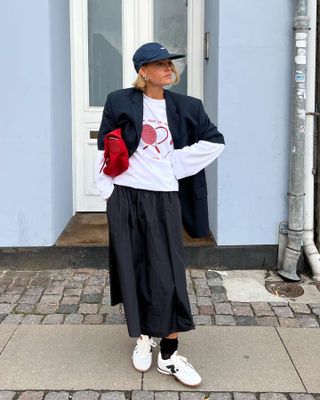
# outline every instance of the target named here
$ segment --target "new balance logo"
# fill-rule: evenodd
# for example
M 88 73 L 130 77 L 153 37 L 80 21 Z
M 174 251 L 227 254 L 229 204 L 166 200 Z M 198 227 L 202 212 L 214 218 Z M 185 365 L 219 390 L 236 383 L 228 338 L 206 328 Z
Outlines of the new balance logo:
M 171 373 L 176 373 L 175 366 L 173 365 L 168 365 L 165 367 L 171 371 Z

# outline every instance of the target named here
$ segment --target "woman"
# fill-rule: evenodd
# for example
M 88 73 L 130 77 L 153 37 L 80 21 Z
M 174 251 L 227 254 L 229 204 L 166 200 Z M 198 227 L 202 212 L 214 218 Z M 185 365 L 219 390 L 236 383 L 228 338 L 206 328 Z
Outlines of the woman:
M 182 233 L 182 224 L 191 236 L 200 237 L 209 234 L 204 168 L 220 155 L 224 147 L 224 138 L 207 116 L 199 99 L 165 90 L 164 86 L 179 83 L 179 75 L 172 61 L 185 55 L 172 54 L 160 43 L 146 43 L 137 49 L 133 57 L 134 68 L 138 74 L 133 87 L 109 93 L 104 109 L 98 137 L 98 149 L 103 150 L 103 140 L 106 134 L 120 127 L 129 155 L 129 168 L 114 178 L 100 172 L 104 159 L 102 151 L 96 166 L 96 183 L 101 196 L 107 200 L 107 211 L 110 243 L 109 247 L 111 306 L 123 301 L 129 336 L 138 338 L 132 356 L 133 366 L 140 371 L 148 371 L 152 362 L 152 349 L 156 344 L 151 337 L 161 338 L 156 370 L 164 374 L 173 375 L 185 385 L 196 386 L 200 384 L 201 377 L 185 357 L 177 354 L 179 332 L 195 329 L 192 317 L 186 285 L 185 262 Z

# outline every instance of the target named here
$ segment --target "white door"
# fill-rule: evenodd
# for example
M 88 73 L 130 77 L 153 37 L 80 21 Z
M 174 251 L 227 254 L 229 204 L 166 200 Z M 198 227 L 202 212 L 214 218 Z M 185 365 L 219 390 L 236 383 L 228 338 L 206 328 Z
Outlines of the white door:
M 169 89 L 201 98 L 203 94 L 203 46 L 204 0 L 70 0 L 72 73 L 73 172 L 74 184 L 74 211 L 105 211 L 105 203 L 96 190 L 94 178 L 94 167 L 97 150 L 96 140 L 103 108 L 108 92 L 125 87 L 131 87 L 136 75 L 132 62 L 132 56 L 136 48 L 145 42 L 156 41 L 165 45 L 170 51 L 187 54 L 187 58 L 175 61 L 181 75 L 181 83 Z

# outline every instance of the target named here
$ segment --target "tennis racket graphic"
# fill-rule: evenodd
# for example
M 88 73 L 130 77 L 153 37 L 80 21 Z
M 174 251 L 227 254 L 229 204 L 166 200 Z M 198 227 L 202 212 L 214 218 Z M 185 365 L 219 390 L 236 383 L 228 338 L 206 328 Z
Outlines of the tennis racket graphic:
M 142 129 L 141 138 L 146 145 L 143 148 L 144 151 L 150 145 L 154 147 L 159 154 L 160 152 L 158 145 L 160 144 L 166 140 L 168 136 L 168 130 L 164 127 L 161 126 L 154 129 L 151 125 L 145 124 Z M 166 133 L 166 135 L 164 139 L 163 139 L 159 142 L 157 142 L 157 134 L 156 129 L 164 129 Z

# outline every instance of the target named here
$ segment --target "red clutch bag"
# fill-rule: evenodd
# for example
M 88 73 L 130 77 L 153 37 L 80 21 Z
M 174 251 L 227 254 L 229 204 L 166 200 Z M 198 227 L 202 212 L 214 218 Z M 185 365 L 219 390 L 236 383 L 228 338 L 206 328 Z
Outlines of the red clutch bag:
M 114 177 L 120 174 L 128 169 L 129 163 L 129 157 L 127 148 L 125 143 L 121 135 L 121 128 L 117 128 L 107 134 L 104 138 L 104 162 L 100 170 L 100 174 L 102 170 L 107 175 Z

